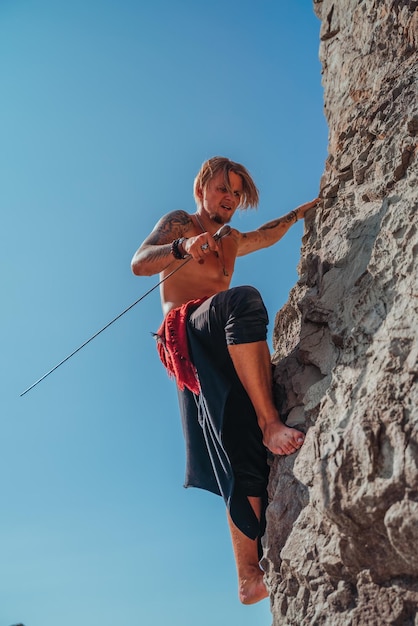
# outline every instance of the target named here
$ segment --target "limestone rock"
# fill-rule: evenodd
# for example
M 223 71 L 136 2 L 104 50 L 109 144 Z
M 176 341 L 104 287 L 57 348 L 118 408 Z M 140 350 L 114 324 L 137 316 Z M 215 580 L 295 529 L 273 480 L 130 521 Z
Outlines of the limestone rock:
M 271 594 L 273 626 L 368 625 L 372 626 L 418 624 L 418 262 L 418 182 L 417 151 L 418 117 L 418 0 L 314 0 L 314 8 L 321 21 L 320 54 L 323 70 L 325 109 L 329 127 L 329 152 L 321 182 L 322 206 L 307 219 L 297 285 L 276 318 L 274 340 L 275 385 L 278 405 L 290 424 L 297 425 L 308 433 L 302 451 L 290 458 L 272 457 L 263 564 Z

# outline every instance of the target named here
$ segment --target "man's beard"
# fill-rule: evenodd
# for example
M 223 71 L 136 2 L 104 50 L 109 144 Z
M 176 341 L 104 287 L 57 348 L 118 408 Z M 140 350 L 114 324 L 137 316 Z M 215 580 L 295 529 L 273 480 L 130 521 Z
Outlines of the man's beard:
M 210 214 L 210 219 L 216 223 L 222 226 L 223 225 L 230 221 L 229 219 L 225 220 L 219 215 L 217 214 L 212 214 L 211 216 Z

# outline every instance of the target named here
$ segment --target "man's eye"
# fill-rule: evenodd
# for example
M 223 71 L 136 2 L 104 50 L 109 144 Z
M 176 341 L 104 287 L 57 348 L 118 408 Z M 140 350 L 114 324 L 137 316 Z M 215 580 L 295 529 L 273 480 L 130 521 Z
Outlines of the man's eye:
M 241 193 L 237 191 L 233 193 L 235 194 L 234 195 L 238 198 L 240 198 L 241 194 Z
M 225 193 L 227 190 L 225 186 L 219 186 L 218 189 L 220 191 L 223 193 Z

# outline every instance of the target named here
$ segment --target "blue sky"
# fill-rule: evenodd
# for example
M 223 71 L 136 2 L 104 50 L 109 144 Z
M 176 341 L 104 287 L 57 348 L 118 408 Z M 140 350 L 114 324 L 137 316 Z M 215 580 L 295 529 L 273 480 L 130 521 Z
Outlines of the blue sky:
M 268 600 L 253 607 L 242 607 L 237 600 L 235 568 L 222 500 L 208 493 L 183 489 L 184 451 L 175 388 L 160 364 L 151 335 L 162 319 L 157 290 L 24 397 L 20 393 L 158 281 L 158 277 L 136 278 L 130 272 L 131 256 L 162 214 L 174 209 L 195 210 L 191 183 L 202 162 L 213 155 L 224 155 L 247 165 L 260 190 L 260 209 L 235 216 L 232 225 L 246 232 L 317 196 L 326 153 L 327 132 L 323 112 L 319 57 L 319 25 L 310 0 L 212 1 L 189 0 L 144 2 L 129 0 L 2 0 L 0 4 L 0 120 L 1 232 L 0 261 L 3 301 L 1 314 L 0 556 L 0 626 L 22 622 L 27 626 L 113 626 L 117 623 L 159 626 L 269 626 L 271 619 Z M 296 280 L 303 225 L 298 223 L 279 245 L 238 260 L 233 285 L 252 284 L 262 291 L 272 322 Z

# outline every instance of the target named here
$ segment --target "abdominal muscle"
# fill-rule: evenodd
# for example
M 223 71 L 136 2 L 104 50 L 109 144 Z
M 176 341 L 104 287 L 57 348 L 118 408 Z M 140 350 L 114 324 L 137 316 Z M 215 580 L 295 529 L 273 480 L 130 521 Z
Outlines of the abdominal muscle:
M 162 284 L 160 288 L 163 313 L 165 315 L 172 309 L 178 307 L 187 302 L 205 297 L 209 297 L 224 290 L 228 289 L 232 278 L 233 267 L 229 262 L 227 267 L 228 277 L 223 274 L 223 267 L 214 254 L 213 257 L 206 259 L 204 263 L 200 264 L 192 260 L 183 268 L 177 273 L 169 278 Z M 164 278 L 164 273 L 159 277 Z

